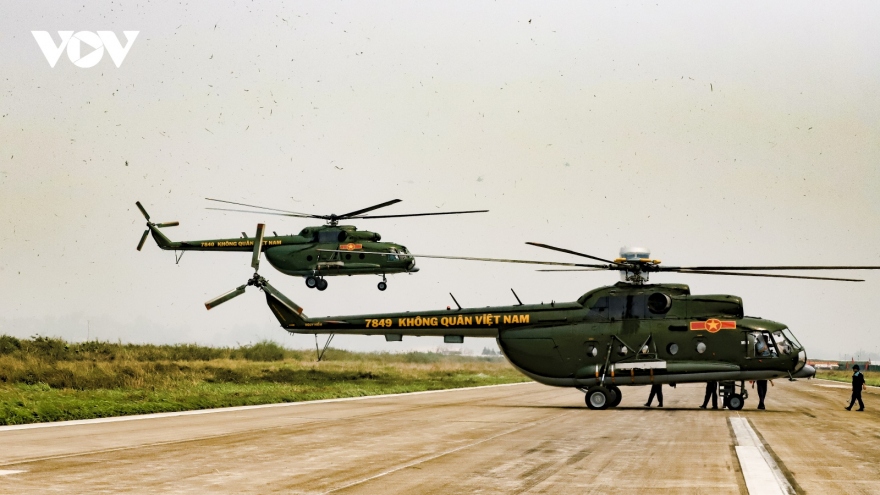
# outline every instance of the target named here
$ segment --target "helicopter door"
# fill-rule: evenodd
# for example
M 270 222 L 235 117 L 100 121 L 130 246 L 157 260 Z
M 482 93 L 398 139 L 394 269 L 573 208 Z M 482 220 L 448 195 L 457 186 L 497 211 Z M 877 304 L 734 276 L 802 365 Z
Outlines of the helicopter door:
M 758 332 L 744 332 L 742 344 L 744 344 L 745 348 L 745 353 L 746 357 L 750 359 L 755 357 L 755 349 L 757 341 L 754 334 Z

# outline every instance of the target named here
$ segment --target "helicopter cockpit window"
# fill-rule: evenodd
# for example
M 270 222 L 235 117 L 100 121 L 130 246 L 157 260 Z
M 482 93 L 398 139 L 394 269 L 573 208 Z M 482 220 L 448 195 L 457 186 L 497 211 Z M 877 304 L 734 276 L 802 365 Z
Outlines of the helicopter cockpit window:
M 653 313 L 647 310 L 647 304 L 648 296 L 644 294 L 628 294 L 624 295 L 610 296 L 610 306 L 609 317 L 615 320 L 628 319 L 661 318 L 666 315 Z
M 341 234 L 344 235 L 343 231 L 331 230 L 318 231 L 318 238 L 317 242 L 322 243 L 334 243 L 338 241 Z
M 387 257 L 389 261 L 398 261 L 399 258 L 397 254 L 398 253 L 397 249 L 396 249 L 392 247 L 389 251 L 390 251 Z
M 588 316 L 601 318 L 606 319 L 610 316 L 608 311 L 609 307 L 608 296 L 604 296 L 599 298 L 594 302 L 590 308 Z
M 792 343 L 784 336 L 782 331 L 775 331 L 772 335 L 776 345 L 779 350 L 780 354 L 787 355 L 792 353 L 793 347 Z
M 754 356 L 758 358 L 765 357 L 777 357 L 778 354 L 771 338 L 770 332 L 764 331 L 756 331 L 751 333 L 750 343 L 754 339 Z
M 782 330 L 783 334 L 787 339 L 794 347 L 796 349 L 803 349 L 799 342 L 794 336 L 790 329 L 786 328 Z

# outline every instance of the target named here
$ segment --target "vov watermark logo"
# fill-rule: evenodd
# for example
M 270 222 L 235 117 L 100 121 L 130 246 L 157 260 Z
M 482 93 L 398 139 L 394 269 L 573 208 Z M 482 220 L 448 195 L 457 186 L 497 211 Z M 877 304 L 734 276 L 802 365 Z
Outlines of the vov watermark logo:
M 140 31 L 123 31 L 127 43 L 123 47 L 116 35 L 111 31 L 80 31 L 75 33 L 71 31 L 58 31 L 61 43 L 56 45 L 50 34 L 46 31 L 31 31 L 44 55 L 53 69 L 61 55 L 66 49 L 68 57 L 73 64 L 82 68 L 91 68 L 98 64 L 102 58 L 106 49 L 115 65 L 118 69 L 124 60 L 138 35 Z

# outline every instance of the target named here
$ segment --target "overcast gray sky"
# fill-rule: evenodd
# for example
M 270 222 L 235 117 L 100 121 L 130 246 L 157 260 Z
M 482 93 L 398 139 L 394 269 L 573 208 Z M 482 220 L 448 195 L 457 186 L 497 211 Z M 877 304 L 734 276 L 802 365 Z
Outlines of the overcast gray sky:
M 640 3 L 606 2 L 140 2 L 0 2 L 0 205 L 0 333 L 147 342 L 247 343 L 269 338 L 296 348 L 315 344 L 311 336 L 286 336 L 256 292 L 207 313 L 202 302 L 244 282 L 251 274 L 248 254 L 188 253 L 180 263 L 150 242 L 141 253 L 134 250 L 145 223 L 133 202 L 141 200 L 155 220 L 182 222 L 166 233 L 175 240 L 236 236 L 263 221 L 277 233 L 295 233 L 314 221 L 206 211 L 206 196 L 314 213 L 345 212 L 398 197 L 404 202 L 382 211 L 387 214 L 455 209 L 491 209 L 483 215 L 363 221 L 356 225 L 422 253 L 575 261 L 570 257 L 524 245 L 525 241 L 545 242 L 609 258 L 625 244 L 647 245 L 666 264 L 880 264 L 880 160 L 880 35 L 877 2 L 710 2 Z M 536 273 L 532 267 L 421 259 L 419 274 L 390 276 L 388 291 L 376 291 L 377 277 L 332 278 L 322 294 L 264 264 L 263 275 L 313 315 L 444 308 L 451 291 L 465 307 L 510 304 L 512 286 L 525 302 L 571 301 L 594 287 L 617 282 L 616 273 Z M 880 273 L 835 272 L 868 280 L 864 284 L 676 274 L 655 275 L 651 281 L 689 283 L 693 292 L 743 296 L 746 313 L 787 323 L 815 358 L 880 348 L 875 319 Z M 140 31 L 120 69 L 106 56 L 93 68 L 78 68 L 64 54 L 52 69 L 32 36 L 33 31 L 92 31 Z M 389 350 L 437 347 L 441 339 L 415 338 L 388 344 L 380 337 L 337 337 L 336 345 L 353 349 Z M 470 340 L 468 349 L 495 346 L 492 340 Z

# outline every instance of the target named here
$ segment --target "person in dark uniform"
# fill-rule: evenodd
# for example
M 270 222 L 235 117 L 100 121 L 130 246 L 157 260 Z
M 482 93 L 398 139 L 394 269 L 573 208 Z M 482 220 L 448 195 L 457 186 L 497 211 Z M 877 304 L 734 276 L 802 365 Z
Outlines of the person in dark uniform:
M 851 402 L 845 409 L 850 411 L 857 399 L 860 407 L 857 411 L 864 411 L 864 406 L 861 395 L 866 388 L 864 375 L 860 373 L 860 369 L 858 365 L 853 365 L 852 390 Z
M 663 407 L 663 399 L 662 384 L 652 384 L 651 389 L 647 403 L 646 402 L 645 407 L 651 407 L 651 404 L 656 394 L 658 402 L 658 407 Z
M 717 402 L 718 397 L 717 392 L 717 381 L 709 381 L 706 385 L 706 390 L 703 403 L 700 408 L 706 409 L 711 396 L 712 404 L 712 409 L 718 409 Z
M 752 385 L 753 389 L 757 384 L 757 391 L 759 399 L 759 403 L 756 409 L 764 410 L 765 408 L 764 402 L 767 392 L 767 388 L 768 380 L 755 380 Z

